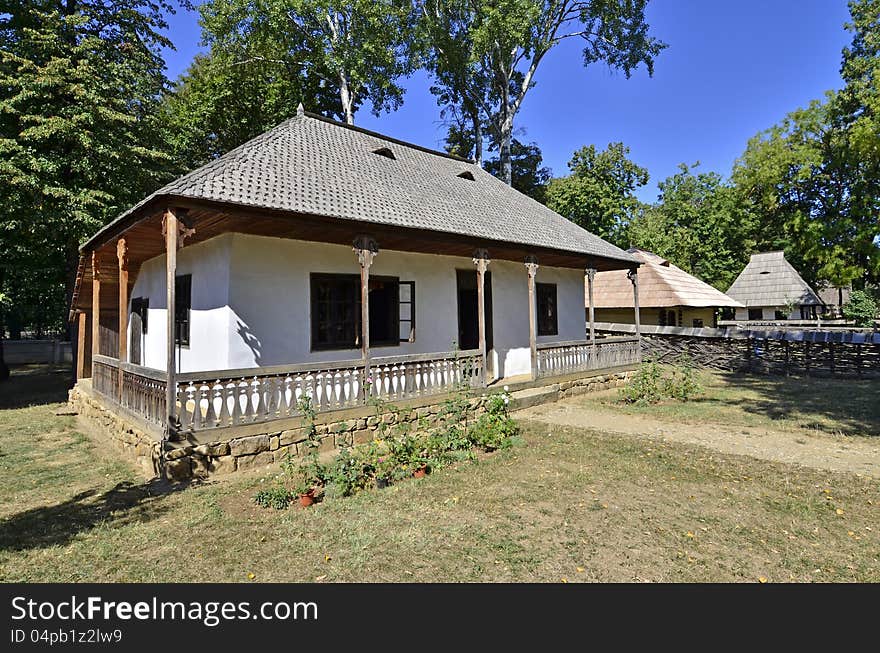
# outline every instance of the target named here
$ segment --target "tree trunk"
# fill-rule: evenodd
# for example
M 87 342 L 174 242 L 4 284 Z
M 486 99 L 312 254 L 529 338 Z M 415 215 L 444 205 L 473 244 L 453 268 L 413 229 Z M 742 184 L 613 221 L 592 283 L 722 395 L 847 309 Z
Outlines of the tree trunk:
M 10 376 L 10 371 L 8 366 L 5 362 L 4 357 L 3 343 L 5 335 L 4 314 L 1 306 L 0 308 L 0 382 L 7 380 Z M 2 290 L 4 286 L 5 268 L 0 265 L 0 294 L 2 294 Z
M 339 70 L 339 91 L 346 124 L 353 125 L 354 123 L 353 106 L 353 99 L 351 95 L 347 76 L 344 70 Z
M 501 174 L 502 179 L 507 185 L 512 185 L 512 170 L 511 151 L 512 129 L 512 121 L 506 120 L 502 125 L 499 151 Z
M 474 161 L 477 166 L 482 167 L 483 163 L 483 138 L 482 125 L 480 119 L 479 112 L 476 110 L 472 110 L 471 115 L 474 137 Z

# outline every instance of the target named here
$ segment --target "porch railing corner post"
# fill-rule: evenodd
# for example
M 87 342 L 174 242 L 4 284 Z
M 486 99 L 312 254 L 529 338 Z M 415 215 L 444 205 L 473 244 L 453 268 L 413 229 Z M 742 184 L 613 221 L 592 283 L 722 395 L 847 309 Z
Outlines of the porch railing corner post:
M 536 283 L 535 279 L 539 265 L 536 256 L 530 255 L 525 257 L 525 265 L 527 269 L 528 279 L 529 321 L 530 361 L 530 376 L 531 380 L 535 380 L 539 372 L 538 367 L 537 344 L 537 317 L 536 294 Z

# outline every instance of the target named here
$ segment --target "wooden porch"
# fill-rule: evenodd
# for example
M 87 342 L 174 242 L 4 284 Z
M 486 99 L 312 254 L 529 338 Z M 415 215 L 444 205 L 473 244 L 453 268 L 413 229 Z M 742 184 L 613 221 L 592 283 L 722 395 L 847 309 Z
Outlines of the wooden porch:
M 137 419 L 143 426 L 158 435 L 166 433 L 170 441 L 191 434 L 226 431 L 227 437 L 234 436 L 234 431 L 248 425 L 268 423 L 303 416 L 301 399 L 309 397 L 311 408 L 320 413 L 366 407 L 376 400 L 398 402 L 429 397 L 437 398 L 462 390 L 469 393 L 485 388 L 484 359 L 479 349 L 454 352 L 371 358 L 367 368 L 363 359 L 326 363 L 181 373 L 173 375 L 170 396 L 174 397 L 173 411 L 166 411 L 169 382 L 166 372 L 121 361 L 117 358 L 96 353 L 92 361 L 92 389 L 108 406 Z M 538 369 L 535 377 L 543 380 L 583 373 L 631 367 L 640 361 L 639 339 L 632 337 L 615 337 L 538 346 Z

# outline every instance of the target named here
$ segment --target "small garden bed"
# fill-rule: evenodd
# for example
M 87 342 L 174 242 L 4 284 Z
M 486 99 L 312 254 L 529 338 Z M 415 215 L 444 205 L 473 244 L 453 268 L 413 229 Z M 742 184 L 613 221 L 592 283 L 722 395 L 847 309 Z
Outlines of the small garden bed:
M 509 413 L 510 396 L 505 386 L 504 391 L 488 395 L 483 402 L 483 413 L 476 417 L 466 392 L 462 389 L 444 403 L 439 416 L 439 425 L 429 426 L 425 418 L 418 420 L 414 429 L 408 419 L 395 419 L 393 427 L 384 419 L 387 414 L 394 413 L 400 418 L 404 410 L 382 400 L 373 400 L 378 425 L 376 435 L 371 442 L 342 449 L 332 460 L 322 461 L 317 454 L 318 440 L 314 423 L 315 413 L 307 396 L 300 403 L 300 409 L 309 424 L 309 440 L 311 451 L 302 457 L 288 455 L 271 487 L 259 491 L 255 497 L 256 504 L 267 508 L 284 509 L 295 503 L 305 507 L 325 498 L 345 497 L 370 488 L 381 489 L 409 478 L 420 478 L 453 464 L 475 459 L 478 452 L 490 452 L 511 447 L 516 441 L 520 430 Z

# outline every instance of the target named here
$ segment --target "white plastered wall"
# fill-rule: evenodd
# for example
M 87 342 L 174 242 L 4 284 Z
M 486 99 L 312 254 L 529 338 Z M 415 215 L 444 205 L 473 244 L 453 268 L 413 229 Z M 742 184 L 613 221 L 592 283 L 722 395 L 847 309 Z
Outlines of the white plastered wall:
M 180 371 L 239 368 L 357 359 L 361 350 L 311 351 L 310 273 L 360 273 L 356 256 L 349 246 L 237 234 L 227 234 L 178 251 L 178 274 L 192 273 L 191 346 L 180 351 Z M 415 282 L 416 341 L 370 349 L 373 357 L 451 351 L 458 332 L 456 269 L 474 270 L 471 258 L 380 250 L 371 267 L 371 274 Z M 527 271 L 523 263 L 497 260 L 489 264 L 492 275 L 494 350 L 490 352 L 498 377 L 528 374 L 530 365 Z M 557 284 L 558 336 L 539 336 L 538 343 L 585 339 L 583 271 L 541 266 L 536 281 Z M 144 263 L 131 297 L 150 298 L 149 330 L 145 342 L 145 365 L 164 370 L 165 354 L 165 288 L 164 255 Z

